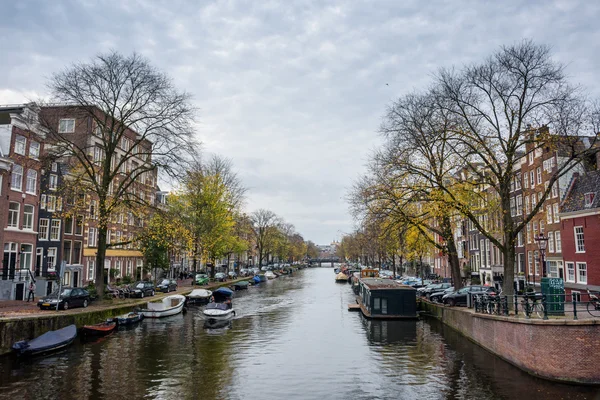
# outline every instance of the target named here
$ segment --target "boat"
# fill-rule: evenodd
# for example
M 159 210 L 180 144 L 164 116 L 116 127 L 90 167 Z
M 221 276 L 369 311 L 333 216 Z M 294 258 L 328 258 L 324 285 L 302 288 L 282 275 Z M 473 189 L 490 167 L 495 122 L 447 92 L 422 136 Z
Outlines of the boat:
M 129 326 L 141 321 L 143 318 L 143 314 L 136 312 L 130 312 L 130 313 L 118 316 L 113 319 L 113 321 L 117 323 L 118 326 Z
M 13 344 L 12 348 L 18 355 L 37 355 L 61 349 L 71 344 L 77 336 L 77 329 L 75 325 L 71 325 L 58 330 L 47 332 L 29 341 L 20 341 Z
M 272 271 L 268 271 L 263 275 L 268 279 L 275 279 L 276 277 L 276 276 Z
M 347 275 L 343 272 L 341 272 L 337 274 L 335 279 L 336 283 L 347 283 L 348 281 L 348 275 Z
M 213 291 L 213 297 L 215 302 L 219 303 L 224 301 L 229 300 L 233 297 L 234 293 L 231 289 L 224 287 L 219 287 L 219 288 Z
M 268 279 L 265 274 L 260 274 L 258 275 L 259 277 L 260 282 L 266 282 Z
M 217 321 L 226 321 L 232 319 L 235 314 L 235 310 L 229 306 L 232 304 L 222 303 L 208 303 L 203 312 L 203 313 L 209 323 L 213 323 Z
M 244 290 L 248 288 L 249 284 L 249 282 L 247 281 L 240 281 L 233 284 L 232 283 L 232 288 L 237 291 L 240 290 Z
M 259 284 L 261 281 L 260 277 L 257 275 L 256 275 L 250 280 L 254 282 L 254 284 Z
M 107 321 L 92 325 L 84 325 L 82 328 L 82 333 L 89 335 L 106 335 L 112 333 L 116 327 L 118 323 L 111 321 Z
M 180 313 L 183 309 L 185 302 L 186 298 L 182 295 L 177 294 L 175 295 L 171 295 L 164 298 L 158 302 L 151 302 L 147 303 L 147 307 L 138 311 L 143 314 L 144 317 L 149 318 L 159 318 L 174 315 Z
M 187 298 L 187 303 L 190 304 L 205 304 L 209 302 L 213 292 L 209 290 L 203 289 L 194 289 L 191 293 L 186 296 Z

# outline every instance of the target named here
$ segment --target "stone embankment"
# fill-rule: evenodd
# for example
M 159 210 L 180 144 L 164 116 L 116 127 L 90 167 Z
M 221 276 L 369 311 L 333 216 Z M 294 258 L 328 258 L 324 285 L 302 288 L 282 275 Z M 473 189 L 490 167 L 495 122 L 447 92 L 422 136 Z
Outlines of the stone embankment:
M 423 313 L 436 318 L 465 336 L 472 341 L 503 359 L 533 375 L 550 380 L 572 383 L 600 385 L 600 370 L 596 362 L 600 357 L 600 320 L 596 319 L 571 320 L 565 319 L 554 319 L 546 320 L 517 318 L 513 316 L 500 316 L 475 313 L 473 310 L 459 307 L 450 307 L 421 300 L 418 307 Z
M 59 329 L 69 325 L 74 324 L 79 328 L 84 325 L 98 323 L 110 318 L 132 311 L 135 307 L 143 305 L 150 301 L 159 300 L 168 295 L 177 294 L 187 295 L 195 288 L 199 288 L 201 286 L 180 286 L 177 291 L 169 293 L 162 293 L 142 299 L 118 299 L 108 300 L 98 303 L 93 303 L 87 308 L 77 308 L 64 311 L 46 311 L 36 310 L 32 313 L 31 308 L 24 313 L 12 312 L 7 315 L 0 317 L 0 355 L 10 353 L 12 344 L 21 340 L 29 340 L 49 331 Z M 236 280 L 214 283 L 201 287 L 207 289 L 213 289 L 224 286 L 228 286 L 235 282 L 249 279 L 241 278 Z

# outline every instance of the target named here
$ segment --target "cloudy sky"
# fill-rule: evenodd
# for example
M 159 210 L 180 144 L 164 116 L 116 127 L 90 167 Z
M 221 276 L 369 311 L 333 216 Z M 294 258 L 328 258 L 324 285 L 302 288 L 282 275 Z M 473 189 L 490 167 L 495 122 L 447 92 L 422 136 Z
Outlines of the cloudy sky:
M 205 151 L 230 157 L 249 192 L 247 209 L 269 208 L 293 224 L 305 237 L 323 245 L 354 229 L 344 198 L 378 142 L 377 129 L 385 108 L 394 98 L 412 90 L 425 87 L 438 67 L 477 62 L 503 45 L 527 38 L 553 46 L 555 58 L 565 63 L 572 80 L 586 86 L 594 96 L 599 94 L 598 74 L 600 59 L 600 2 L 590 1 L 377 1 L 140 1 L 2 1 L 2 23 L 0 27 L 0 104 L 17 103 L 44 96 L 46 77 L 74 62 L 88 60 L 97 53 L 115 49 L 123 53 L 139 52 L 173 77 L 175 85 L 192 93 L 199 112 L 197 129 Z

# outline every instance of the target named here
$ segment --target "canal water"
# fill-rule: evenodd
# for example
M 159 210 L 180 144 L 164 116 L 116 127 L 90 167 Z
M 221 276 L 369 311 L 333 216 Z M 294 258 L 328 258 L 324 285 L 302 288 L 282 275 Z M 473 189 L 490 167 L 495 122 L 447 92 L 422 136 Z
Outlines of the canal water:
M 435 320 L 405 321 L 367 321 L 359 313 L 347 312 L 347 304 L 353 302 L 353 294 L 348 284 L 335 284 L 333 269 L 317 268 L 297 272 L 293 277 L 283 277 L 237 293 L 233 303 L 238 315 L 229 326 L 208 330 L 198 308 L 191 307 L 187 313 L 158 320 L 146 320 L 136 327 L 118 332 L 94 342 L 79 342 L 61 353 L 29 361 L 19 361 L 9 357 L 0 357 L 0 398 L 8 399 L 279 399 L 600 399 L 599 389 L 558 384 L 531 377 L 482 349 Z

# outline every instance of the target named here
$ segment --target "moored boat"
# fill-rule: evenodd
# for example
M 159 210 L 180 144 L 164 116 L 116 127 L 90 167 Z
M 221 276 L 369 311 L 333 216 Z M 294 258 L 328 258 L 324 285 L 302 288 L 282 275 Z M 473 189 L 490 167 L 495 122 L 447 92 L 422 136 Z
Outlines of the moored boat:
M 130 313 L 118 316 L 113 319 L 113 321 L 117 323 L 118 326 L 125 326 L 132 325 L 138 322 L 140 322 L 143 318 L 143 314 L 136 312 L 130 312 Z
M 240 281 L 233 284 L 232 283 L 232 288 L 237 291 L 240 290 L 244 290 L 248 288 L 249 284 L 249 282 L 247 281 Z
M 265 274 L 260 274 L 258 275 L 259 277 L 260 282 L 266 282 L 268 279 Z
M 183 309 L 185 302 L 186 298 L 182 295 L 176 295 L 166 296 L 165 298 L 158 302 L 151 302 L 147 303 L 147 306 L 139 311 L 144 317 L 149 318 L 159 318 L 174 315 L 180 313 Z
M 191 293 L 186 296 L 187 298 L 187 303 L 190 304 L 205 304 L 209 302 L 211 297 L 213 293 L 212 291 L 204 289 L 194 289 Z
M 12 348 L 18 355 L 37 355 L 61 349 L 71 344 L 77 336 L 77 329 L 75 325 L 70 325 L 66 327 L 58 330 L 47 332 L 29 341 L 20 341 L 13 344 Z
M 114 331 L 117 325 L 117 322 L 107 321 L 92 325 L 84 325 L 82 328 L 82 332 L 86 335 L 106 335 Z
M 348 279 L 348 275 L 347 275 L 343 272 L 341 272 L 337 274 L 335 279 L 336 283 L 347 283 Z
M 272 271 L 268 271 L 264 274 L 267 279 L 275 279 L 277 277 Z

